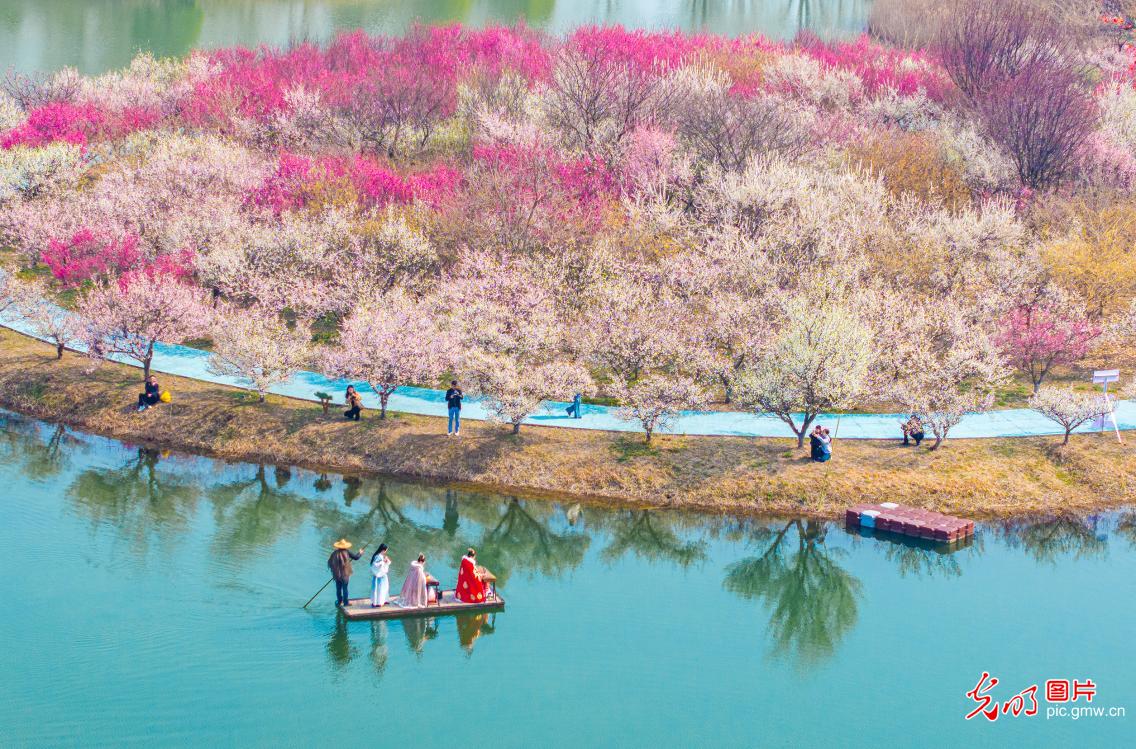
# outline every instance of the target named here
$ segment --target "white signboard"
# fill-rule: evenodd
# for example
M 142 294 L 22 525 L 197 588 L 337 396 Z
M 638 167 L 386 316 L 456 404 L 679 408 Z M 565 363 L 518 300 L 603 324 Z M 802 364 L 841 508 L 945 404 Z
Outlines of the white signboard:
M 1118 381 L 1119 379 L 1119 370 L 1114 369 L 1112 370 L 1098 370 L 1093 372 L 1092 382 L 1095 384 L 1106 384 Z

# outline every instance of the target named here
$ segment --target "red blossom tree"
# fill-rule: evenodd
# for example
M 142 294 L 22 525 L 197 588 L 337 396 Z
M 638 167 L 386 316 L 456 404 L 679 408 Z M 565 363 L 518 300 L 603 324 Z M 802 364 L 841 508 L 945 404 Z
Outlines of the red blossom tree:
M 1040 303 L 1023 305 L 1011 310 L 1003 321 L 1002 329 L 996 340 L 1014 367 L 1029 375 L 1035 394 L 1054 365 L 1072 364 L 1084 357 L 1091 342 L 1101 334 L 1101 329 L 1092 325 L 1080 314 L 1061 310 L 1051 305 Z

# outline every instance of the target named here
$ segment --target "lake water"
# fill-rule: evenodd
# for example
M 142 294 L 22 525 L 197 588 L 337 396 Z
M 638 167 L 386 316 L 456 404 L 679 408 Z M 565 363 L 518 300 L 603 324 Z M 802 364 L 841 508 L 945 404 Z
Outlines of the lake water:
M 863 29 L 872 0 L 90 0 L 0 0 L 0 71 L 13 67 L 22 71 L 51 70 L 70 65 L 90 74 L 125 66 L 137 50 L 150 50 L 161 56 L 182 56 L 193 48 L 259 44 L 283 45 L 294 39 L 325 40 L 341 29 L 362 28 L 374 33 L 400 33 L 415 21 L 430 23 L 461 22 L 476 26 L 525 20 L 530 26 L 560 32 L 588 23 L 616 23 L 639 28 L 702 30 L 731 35 L 759 32 L 774 38 L 790 38 L 803 28 L 826 36 L 854 34 Z
M 1136 683 L 1130 655 L 1135 611 L 1136 513 L 1120 512 L 1074 521 L 982 525 L 972 545 L 952 553 L 849 533 L 837 524 L 797 520 L 759 521 L 663 512 L 613 510 L 164 454 L 0 413 L 0 563 L 2 570 L 0 732 L 5 746 L 251 746 L 380 745 L 489 747 L 668 746 L 1115 746 L 1132 742 Z M 411 557 L 425 552 L 431 572 L 451 585 L 457 561 L 468 544 L 499 578 L 507 610 L 486 617 L 347 623 L 337 616 L 329 589 L 306 612 L 300 606 L 324 581 L 329 543 L 343 534 L 359 543 L 378 538 L 391 545 L 396 590 Z M 1045 679 L 1091 679 L 1097 687 L 1093 707 L 1125 707 L 1130 717 L 1046 718 Z M 1039 716 L 963 719 L 975 704 L 965 696 L 986 670 L 1000 680 L 990 694 L 1003 702 L 1034 683 L 1039 686 Z M 352 591 L 362 596 L 370 581 L 358 562 Z

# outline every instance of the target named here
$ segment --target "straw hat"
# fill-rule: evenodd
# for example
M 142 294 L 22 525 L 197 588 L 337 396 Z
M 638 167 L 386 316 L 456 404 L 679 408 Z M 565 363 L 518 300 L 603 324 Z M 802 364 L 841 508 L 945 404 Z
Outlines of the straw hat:
M 341 539 L 333 543 L 333 548 L 345 550 L 351 548 L 352 545 L 351 542 L 341 538 Z

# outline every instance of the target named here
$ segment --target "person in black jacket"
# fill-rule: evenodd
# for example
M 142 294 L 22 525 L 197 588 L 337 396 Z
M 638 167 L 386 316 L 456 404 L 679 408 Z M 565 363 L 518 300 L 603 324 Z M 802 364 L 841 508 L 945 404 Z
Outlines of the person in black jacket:
M 447 403 L 448 415 L 448 436 L 460 436 L 460 417 L 461 405 L 464 395 L 462 391 L 458 386 L 458 380 L 452 380 L 450 388 L 446 391 L 445 398 Z
M 145 385 L 145 392 L 138 395 L 138 412 L 142 412 L 150 406 L 157 404 L 160 400 L 160 389 L 155 376 L 151 375 L 148 379 Z

